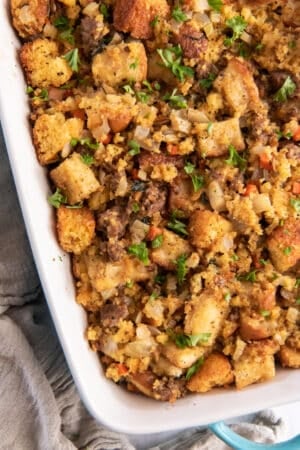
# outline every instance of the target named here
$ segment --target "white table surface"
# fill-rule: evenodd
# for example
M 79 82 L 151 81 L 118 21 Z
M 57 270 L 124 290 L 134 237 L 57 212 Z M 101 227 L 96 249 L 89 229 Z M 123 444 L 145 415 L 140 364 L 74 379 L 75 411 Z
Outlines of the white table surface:
M 281 406 L 273 408 L 272 409 L 276 415 L 284 420 L 286 426 L 285 435 L 283 440 L 289 439 L 300 433 L 300 402 L 290 404 Z M 145 450 L 148 448 L 158 444 L 176 435 L 176 433 L 173 432 L 169 433 L 162 433 L 151 435 L 135 436 L 131 435 L 129 438 L 132 444 L 135 445 L 137 450 Z M 229 422 L 235 422 L 239 421 L 239 418 L 234 418 Z M 245 416 L 242 418 L 245 419 Z

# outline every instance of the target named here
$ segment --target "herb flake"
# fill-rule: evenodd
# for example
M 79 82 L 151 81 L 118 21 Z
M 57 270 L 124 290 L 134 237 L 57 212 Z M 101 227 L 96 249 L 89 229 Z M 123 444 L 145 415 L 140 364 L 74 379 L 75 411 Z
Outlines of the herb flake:
M 199 368 L 203 365 L 204 361 L 204 357 L 201 357 L 187 370 L 185 378 L 187 379 L 185 380 L 189 380 L 194 374 L 198 372 Z
M 145 242 L 140 242 L 142 243 L 134 244 L 130 245 L 127 250 L 129 251 L 127 252 L 135 256 L 146 265 L 150 264 L 149 263 L 148 249 Z
M 276 102 L 283 102 L 287 101 L 288 97 L 290 97 L 294 92 L 296 88 L 296 84 L 293 81 L 290 76 L 288 76 L 280 88 L 275 94 L 273 98 Z

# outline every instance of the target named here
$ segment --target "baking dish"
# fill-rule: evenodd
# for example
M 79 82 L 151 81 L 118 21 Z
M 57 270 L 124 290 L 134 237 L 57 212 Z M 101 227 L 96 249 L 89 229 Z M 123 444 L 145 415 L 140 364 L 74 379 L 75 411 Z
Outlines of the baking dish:
M 1 118 L 13 172 L 29 237 L 40 277 L 53 319 L 70 368 L 83 400 L 95 418 L 111 428 L 125 432 L 138 434 L 172 430 L 209 423 L 232 416 L 240 415 L 274 405 L 300 399 L 300 381 L 298 372 L 280 370 L 272 382 L 250 387 L 241 392 L 218 390 L 204 396 L 190 396 L 179 401 L 174 405 L 168 405 L 128 393 L 104 378 L 96 353 L 90 350 L 84 336 L 86 323 L 84 311 L 76 304 L 69 260 L 59 247 L 55 238 L 52 210 L 45 201 L 49 191 L 44 169 L 38 165 L 32 144 L 27 117 L 29 113 L 23 76 L 17 60 L 17 52 L 18 42 L 11 28 L 6 6 L 8 2 L 2 2 L 0 6 L 0 106 Z

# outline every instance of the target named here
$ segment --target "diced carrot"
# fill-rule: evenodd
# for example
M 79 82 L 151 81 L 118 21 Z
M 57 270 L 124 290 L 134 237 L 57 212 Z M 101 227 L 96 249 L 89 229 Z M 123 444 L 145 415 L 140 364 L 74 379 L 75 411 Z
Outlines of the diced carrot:
M 105 145 L 106 145 L 110 143 L 112 139 L 112 134 L 110 133 L 106 135 L 101 138 L 101 143 Z
M 255 184 L 249 183 L 248 183 L 243 194 L 244 196 L 248 196 L 252 193 L 257 193 L 257 188 Z
M 272 170 L 273 168 L 272 163 L 268 155 L 264 153 L 263 153 L 259 155 L 260 165 L 261 168 L 268 170 Z
M 158 236 L 162 234 L 162 229 L 154 226 L 150 226 L 147 237 L 148 237 L 148 239 L 152 241 L 153 240 Z
M 131 173 L 132 179 L 136 180 L 140 179 L 139 178 L 138 174 L 139 170 L 135 168 L 133 169 L 132 169 Z
M 116 365 L 118 366 L 117 367 L 119 375 L 124 375 L 128 373 L 128 369 L 125 365 L 125 364 L 120 363 Z
M 85 119 L 85 111 L 82 109 L 76 109 L 72 111 L 72 115 L 75 119 L 76 118 L 80 119 L 84 121 Z
M 292 193 L 295 194 L 300 194 L 300 182 L 293 182 L 292 189 Z
M 300 125 L 296 130 L 293 135 L 293 140 L 296 141 L 300 141 Z
M 167 143 L 167 150 L 170 155 L 178 155 L 179 151 L 179 149 L 178 145 L 169 143 L 168 145 Z

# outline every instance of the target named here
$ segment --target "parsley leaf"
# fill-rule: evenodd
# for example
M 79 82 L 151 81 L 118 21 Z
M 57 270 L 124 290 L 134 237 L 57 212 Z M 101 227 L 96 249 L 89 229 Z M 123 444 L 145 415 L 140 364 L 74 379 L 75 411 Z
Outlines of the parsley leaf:
M 181 254 L 176 261 L 176 273 L 179 286 L 180 285 L 184 282 L 188 271 L 188 267 L 187 269 L 186 264 L 187 257 L 185 254 Z
M 76 138 L 72 138 L 70 142 L 70 144 L 73 148 L 74 147 L 79 144 L 83 146 L 85 146 L 92 150 L 96 150 L 99 148 L 99 144 L 97 142 L 93 142 L 91 138 L 82 138 L 80 139 Z
M 81 159 L 84 163 L 85 164 L 89 166 L 93 164 L 95 161 L 94 157 L 88 154 L 83 154 L 82 156 L 81 154 Z
M 255 282 L 257 281 L 256 274 L 257 270 L 253 270 L 243 275 L 240 275 L 236 277 L 239 281 L 244 281 Z
M 170 102 L 171 106 L 177 107 L 178 108 L 183 109 L 187 108 L 187 102 L 183 95 L 176 95 L 177 89 L 174 89 L 172 93 L 171 94 L 167 94 L 162 97 L 163 100 L 168 101 Z
M 136 155 L 140 153 L 140 146 L 137 141 L 133 140 L 129 140 L 131 141 L 128 141 L 128 146 L 130 149 L 128 153 L 132 156 Z
M 300 287 L 300 278 L 297 278 L 295 283 L 295 287 L 298 288 Z
M 156 15 L 152 21 L 151 20 L 150 25 L 151 27 L 155 27 L 159 22 L 159 17 Z
M 289 256 L 291 254 L 292 250 L 292 249 L 289 245 L 287 248 L 286 246 L 283 250 L 284 255 Z
M 105 19 L 108 19 L 110 15 L 109 12 L 107 5 L 106 5 L 102 3 L 99 7 L 99 10 L 101 14 L 102 14 Z
M 239 155 L 237 151 L 233 145 L 230 145 L 229 148 L 229 158 L 225 160 L 226 163 L 235 167 L 239 167 L 241 170 L 245 169 L 245 168 L 247 161 Z
M 292 134 L 291 132 L 283 133 L 283 132 L 279 130 L 275 130 L 276 136 L 277 134 L 278 140 L 279 140 L 283 138 L 284 139 L 290 140 L 292 138 Z
M 177 234 L 188 235 L 188 233 L 186 229 L 186 225 L 184 223 L 177 219 L 173 217 L 171 221 L 168 222 L 167 227 L 177 233 Z
M 209 89 L 212 85 L 214 81 L 215 80 L 217 75 L 212 73 L 211 73 L 209 74 L 208 74 L 207 78 L 201 79 L 199 82 L 199 83 L 202 88 Z
M 184 171 L 189 175 L 190 175 L 192 182 L 195 193 L 196 192 L 201 188 L 204 186 L 204 177 L 201 175 L 194 173 L 195 171 L 195 165 L 189 162 L 187 162 L 184 167 Z
M 214 10 L 218 12 L 222 11 L 221 10 L 222 5 L 223 7 L 223 2 L 220 0 L 208 0 L 208 5 Z
M 182 349 L 188 347 L 194 347 L 198 345 L 198 344 L 207 343 L 211 335 L 211 333 L 201 333 L 193 335 L 179 334 L 171 336 L 175 343 L 177 347 Z
M 140 208 L 139 204 L 136 202 L 135 201 L 132 205 L 132 211 L 135 213 L 139 212 Z
M 138 91 L 137 93 L 136 91 L 136 95 L 137 99 L 143 103 L 147 103 L 150 97 L 147 93 L 142 91 Z
M 53 25 L 59 30 L 65 30 L 70 27 L 69 20 L 66 16 L 65 16 L 59 16 L 53 21 Z
M 146 265 L 148 265 L 149 264 L 148 249 L 145 243 L 146 242 L 142 242 L 138 244 L 133 244 L 129 246 L 127 250 L 128 252 L 129 253 L 135 256 Z
M 73 35 L 74 31 L 73 28 L 70 28 L 66 30 L 59 33 L 59 37 L 61 40 L 69 42 L 72 45 L 74 45 L 75 41 L 74 34 Z
M 239 39 L 243 32 L 246 28 L 247 27 L 247 23 L 242 16 L 235 16 L 225 22 L 228 28 L 231 28 L 232 32 L 233 32 L 232 37 L 228 38 L 230 37 L 225 38 L 224 43 L 225 46 L 231 46 L 235 40 Z
M 80 60 L 78 50 L 78 48 L 75 48 L 64 55 L 63 58 L 66 60 L 70 67 L 74 72 L 78 72 L 79 68 Z
M 271 313 L 269 310 L 261 310 L 260 313 L 263 317 L 269 317 Z
M 67 203 L 67 199 L 65 195 L 64 196 L 58 187 L 55 192 L 50 196 L 48 198 L 48 203 L 53 206 L 53 207 L 58 208 L 63 204 L 65 204 Z
M 184 167 L 184 172 L 185 170 L 186 174 L 191 174 L 193 173 L 195 169 L 195 165 L 189 162 L 187 162 Z
M 132 62 L 129 66 L 130 69 L 136 69 L 138 67 L 138 63 L 139 64 L 137 59 L 135 59 L 134 62 Z
M 300 213 L 300 198 L 292 198 L 290 201 L 291 206 L 292 206 L 297 213 Z
M 146 87 L 151 94 L 153 91 L 151 84 L 148 80 L 144 80 L 142 83 L 142 85 Z
M 194 77 L 194 71 L 192 68 L 182 65 L 182 50 L 180 45 L 176 45 L 178 46 L 163 48 L 165 49 L 156 49 L 163 62 L 165 66 L 171 70 L 174 76 L 178 78 L 182 82 L 188 77 Z
M 176 6 L 173 10 L 172 13 L 172 17 L 175 21 L 181 23 L 179 22 L 184 22 L 188 20 L 188 18 L 186 14 L 178 7 L 180 6 Z
M 162 234 L 157 236 L 152 240 L 151 245 L 151 246 L 153 249 L 161 247 L 161 246 L 163 242 L 163 236 Z
M 293 81 L 290 76 L 288 76 L 280 88 L 275 94 L 273 98 L 275 101 L 279 102 L 283 102 L 287 100 L 289 96 L 291 96 L 294 92 L 296 88 L 296 84 Z
M 198 373 L 199 368 L 203 365 L 204 361 L 204 357 L 201 357 L 187 370 L 186 377 L 185 375 L 186 380 L 189 380 L 197 371 Z

